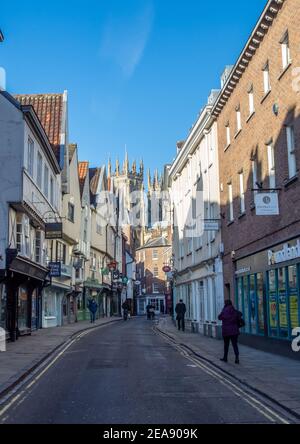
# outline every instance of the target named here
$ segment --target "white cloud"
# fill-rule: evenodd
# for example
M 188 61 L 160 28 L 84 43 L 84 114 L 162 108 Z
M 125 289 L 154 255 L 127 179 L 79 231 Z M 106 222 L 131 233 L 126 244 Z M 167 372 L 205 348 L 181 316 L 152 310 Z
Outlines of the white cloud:
M 108 20 L 104 28 L 101 45 L 100 54 L 103 57 L 111 60 L 119 66 L 126 77 L 131 77 L 134 73 L 143 56 L 153 25 L 154 15 L 154 11 L 153 2 L 146 4 L 144 8 L 133 16 L 124 18 L 117 18 L 113 17 Z

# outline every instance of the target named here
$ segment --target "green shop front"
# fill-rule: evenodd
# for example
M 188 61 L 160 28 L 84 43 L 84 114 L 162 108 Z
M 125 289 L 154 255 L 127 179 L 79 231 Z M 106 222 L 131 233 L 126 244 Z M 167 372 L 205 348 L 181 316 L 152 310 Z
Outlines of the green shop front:
M 243 313 L 246 325 L 243 333 L 250 335 L 261 336 L 288 341 L 292 339 L 294 329 L 300 326 L 300 239 L 297 238 L 243 259 L 236 262 L 235 280 L 236 284 L 236 306 Z

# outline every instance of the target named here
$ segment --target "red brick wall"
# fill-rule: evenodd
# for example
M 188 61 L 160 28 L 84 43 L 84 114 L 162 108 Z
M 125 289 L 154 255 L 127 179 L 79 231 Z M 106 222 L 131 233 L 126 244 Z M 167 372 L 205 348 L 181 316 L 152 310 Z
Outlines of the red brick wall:
M 292 85 L 294 68 L 300 67 L 300 0 L 286 0 L 240 80 L 218 118 L 220 177 L 220 183 L 223 188 L 221 192 L 221 202 L 223 217 L 222 229 L 225 248 L 224 267 L 225 284 L 231 283 L 233 289 L 234 264 L 231 258 L 231 252 L 235 250 L 238 259 L 286 240 L 294 236 L 300 235 L 300 184 L 298 180 L 286 188 L 285 181 L 288 177 L 288 162 L 285 123 L 294 122 L 297 166 L 300 170 L 300 93 L 293 90 Z M 280 216 L 264 217 L 257 217 L 251 206 L 253 202 L 251 157 L 257 148 L 257 157 L 261 172 L 261 179 L 264 183 L 264 187 L 268 189 L 268 164 L 266 143 L 272 138 L 275 150 L 276 185 L 283 188 L 279 194 L 280 208 Z M 281 48 L 280 41 L 288 28 L 289 34 L 292 64 L 281 78 L 282 68 Z M 239 218 L 239 172 L 243 168 L 246 194 L 246 216 Z M 263 76 L 262 67 L 269 59 L 272 91 L 264 101 Z M 234 223 L 228 226 L 228 184 L 232 181 L 234 197 Z M 247 123 L 249 112 L 248 89 L 252 83 L 254 88 L 255 108 L 256 112 Z M 239 104 L 241 108 L 242 120 L 242 132 L 234 139 L 236 125 L 236 108 Z M 231 145 L 226 151 L 226 124 L 229 120 L 231 129 Z M 279 107 L 279 115 L 275 116 L 273 109 L 275 102 Z

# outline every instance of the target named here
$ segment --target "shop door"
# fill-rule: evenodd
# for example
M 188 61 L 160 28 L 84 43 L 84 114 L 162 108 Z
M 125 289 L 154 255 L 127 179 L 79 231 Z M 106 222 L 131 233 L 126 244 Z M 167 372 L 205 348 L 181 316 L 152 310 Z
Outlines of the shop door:
M 25 287 L 21 287 L 19 288 L 18 307 L 18 328 L 20 332 L 25 331 L 23 330 L 28 330 L 29 326 L 28 307 L 28 292 L 26 288 Z
M 31 310 L 32 308 L 31 319 L 31 330 L 34 331 L 38 329 L 38 303 L 37 290 L 34 290 L 32 294 L 32 304 Z

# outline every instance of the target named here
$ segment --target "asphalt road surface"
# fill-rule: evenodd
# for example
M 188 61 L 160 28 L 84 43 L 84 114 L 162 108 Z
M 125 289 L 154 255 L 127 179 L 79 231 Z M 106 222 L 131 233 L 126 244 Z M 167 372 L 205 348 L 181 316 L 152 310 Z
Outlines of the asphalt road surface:
M 199 424 L 266 423 L 277 422 L 271 414 L 236 390 L 214 375 L 199 366 L 153 331 L 153 324 L 143 319 L 132 319 L 126 323 L 121 322 L 94 331 L 84 336 L 65 351 L 42 373 L 10 401 L 6 408 L 0 407 L 0 423 L 9 424 L 179 424 Z

